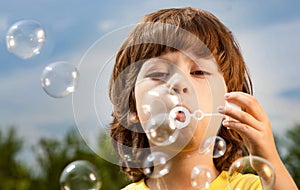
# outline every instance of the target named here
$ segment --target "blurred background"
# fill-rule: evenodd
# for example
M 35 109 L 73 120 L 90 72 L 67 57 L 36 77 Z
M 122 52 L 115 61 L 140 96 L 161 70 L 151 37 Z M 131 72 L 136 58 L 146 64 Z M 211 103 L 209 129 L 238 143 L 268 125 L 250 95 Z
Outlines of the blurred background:
M 59 177 L 66 165 L 75 160 L 88 160 L 98 168 L 101 176 L 102 189 L 119 189 L 129 182 L 124 175 L 119 172 L 119 167 L 98 156 L 88 145 L 79 132 L 74 117 L 71 94 L 62 95 L 58 97 L 46 93 L 41 84 L 41 79 L 48 65 L 57 62 L 66 62 L 75 67 L 80 64 L 90 47 L 98 40 L 124 27 L 135 24 L 144 15 L 162 8 L 191 6 L 207 10 L 217 16 L 224 24 L 230 28 L 238 41 L 247 64 L 254 84 L 254 94 L 258 99 L 269 116 L 273 127 L 277 145 L 283 160 L 296 181 L 300 186 L 300 141 L 298 137 L 300 133 L 300 64 L 299 59 L 300 35 L 300 0 L 250 1 L 224 0 L 205 1 L 195 0 L 167 0 L 155 1 L 151 0 L 105 1 L 99 1 L 67 0 L 63 1 L 49 0 L 28 0 L 24 1 L 10 0 L 1 0 L 0 7 L 0 189 L 59 189 Z M 45 32 L 44 38 L 40 43 L 41 47 L 38 52 L 31 52 L 29 57 L 20 56 L 20 50 L 13 51 L 7 47 L 6 41 L 15 22 L 33 20 L 39 23 Z M 116 49 L 108 47 L 101 54 L 114 55 Z M 109 118 L 107 107 L 103 106 L 99 112 Z M 105 96 L 107 91 L 106 86 L 100 85 Z M 98 136 L 93 142 L 97 144 Z M 98 137 L 104 139 L 106 135 Z M 103 125 L 109 124 L 105 121 Z

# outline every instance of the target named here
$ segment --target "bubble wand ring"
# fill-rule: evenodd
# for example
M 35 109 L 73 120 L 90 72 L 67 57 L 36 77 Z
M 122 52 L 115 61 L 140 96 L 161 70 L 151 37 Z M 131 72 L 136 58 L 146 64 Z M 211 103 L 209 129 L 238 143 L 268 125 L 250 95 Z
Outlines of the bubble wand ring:
M 201 110 L 200 109 L 193 111 L 195 112 L 191 114 L 188 109 L 182 106 L 179 106 L 172 109 L 169 114 L 169 119 L 172 120 L 176 120 L 175 122 L 176 124 L 176 128 L 179 129 L 185 128 L 190 122 L 192 116 L 195 120 L 199 121 L 201 120 L 206 116 L 223 116 L 223 114 L 217 113 L 205 113 Z M 182 112 L 184 113 L 186 118 L 185 119 L 183 122 L 177 120 L 176 119 L 177 114 L 179 113 Z

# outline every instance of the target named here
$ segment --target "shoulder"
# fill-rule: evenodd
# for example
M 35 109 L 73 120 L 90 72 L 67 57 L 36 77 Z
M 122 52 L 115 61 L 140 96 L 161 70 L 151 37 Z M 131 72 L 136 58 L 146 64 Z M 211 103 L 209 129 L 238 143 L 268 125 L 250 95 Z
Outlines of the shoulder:
M 234 189 L 247 190 L 261 190 L 262 188 L 259 177 L 257 175 L 251 174 L 236 174 L 229 178 L 228 173 L 227 171 L 223 171 L 210 185 L 209 190 L 229 189 L 234 188 Z M 146 185 L 144 181 L 144 179 L 143 179 L 138 182 L 129 184 L 124 188 L 121 190 L 150 190 Z M 229 182 L 230 182 L 231 188 L 230 187 L 228 183 Z
M 132 183 L 123 188 L 122 190 L 150 190 L 146 185 L 144 179 L 143 179 L 138 182 Z
M 229 178 L 228 173 L 227 171 L 223 171 L 211 184 L 209 189 L 227 189 L 225 188 L 231 189 L 231 188 L 244 190 L 248 189 L 246 190 L 261 190 L 262 188 L 262 186 L 260 180 L 258 176 L 253 174 L 243 174 L 237 173 Z

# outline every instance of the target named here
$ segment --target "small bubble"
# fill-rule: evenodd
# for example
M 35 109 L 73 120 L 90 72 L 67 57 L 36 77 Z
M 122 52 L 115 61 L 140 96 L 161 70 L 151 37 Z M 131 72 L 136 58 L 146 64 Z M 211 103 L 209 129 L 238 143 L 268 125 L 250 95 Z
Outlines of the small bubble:
M 37 22 L 33 20 L 23 20 L 18 22 L 17 22 L 10 27 L 6 35 L 6 44 L 8 51 L 12 53 L 20 58 L 24 59 L 28 59 L 40 53 L 41 48 L 45 45 L 46 35 L 44 30 L 42 26 Z
M 73 162 L 66 166 L 60 176 L 60 185 L 62 190 L 99 190 L 101 187 L 102 183 L 97 168 L 89 162 L 84 160 L 79 160 Z
M 201 189 L 208 189 L 210 185 L 214 178 L 214 176 L 211 170 L 206 166 L 202 165 L 198 165 L 193 168 L 191 175 L 191 183 L 194 188 Z
M 143 164 L 144 172 L 144 174 L 152 178 L 158 178 L 163 176 L 169 173 L 171 167 L 171 163 L 169 160 L 169 156 L 166 154 L 162 152 L 152 152 L 152 153 L 148 155 Z
M 55 62 L 45 67 L 41 76 L 41 83 L 42 87 L 47 94 L 52 97 L 57 98 L 61 98 L 66 96 L 74 92 L 77 84 L 78 83 L 79 75 L 77 68 L 72 65 L 67 63 L 68 62 Z
M 199 153 L 202 154 L 207 154 L 212 153 L 213 158 L 217 158 L 223 156 L 226 150 L 226 141 L 222 138 L 218 136 L 213 136 L 208 138 L 207 138 L 202 145 L 199 150 Z
M 168 114 L 157 114 L 159 115 L 152 116 L 152 117 L 148 123 L 147 121 L 146 129 L 145 129 L 147 136 L 152 143 L 158 146 L 164 146 L 169 145 L 175 142 L 178 136 L 179 132 L 179 130 L 175 127 L 175 123 L 170 120 Z

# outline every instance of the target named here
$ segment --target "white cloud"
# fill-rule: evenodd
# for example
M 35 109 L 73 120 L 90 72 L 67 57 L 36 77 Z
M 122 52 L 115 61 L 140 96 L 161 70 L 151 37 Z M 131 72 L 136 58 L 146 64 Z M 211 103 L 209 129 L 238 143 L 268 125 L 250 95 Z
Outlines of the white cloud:
M 104 21 L 100 21 L 98 25 L 98 29 L 102 32 L 106 32 L 112 30 L 116 25 L 117 24 L 115 20 L 102 20 Z
M 60 99 L 55 100 L 44 93 L 40 85 L 39 78 L 42 70 L 40 66 L 36 68 L 28 69 L 20 69 L 16 70 L 8 75 L 2 76 L 0 78 L 1 93 L 0 94 L 0 105 L 4 105 L 3 109 L 0 110 L 0 113 L 3 118 L 1 118 L 1 125 L 5 126 L 13 124 L 18 126 L 22 134 L 26 134 L 30 128 L 32 133 L 31 135 L 35 135 L 39 133 L 39 130 L 44 132 L 43 126 L 48 123 L 60 123 L 65 122 L 66 119 L 70 121 L 70 113 L 71 109 L 67 105 L 71 106 L 70 102 L 70 98 Z M 57 110 L 61 111 L 59 114 Z
M 288 89 L 300 86 L 300 76 L 298 72 L 300 68 L 300 64 L 298 60 L 298 51 L 300 43 L 300 38 L 298 37 L 300 30 L 300 19 L 298 20 L 291 20 L 288 22 L 278 22 L 268 26 L 257 28 L 239 33 L 237 31 L 237 37 L 244 54 L 245 59 L 248 64 L 254 83 L 255 94 L 269 115 L 275 132 L 282 132 L 293 126 L 295 122 L 300 122 L 299 118 L 300 108 L 300 101 L 293 99 L 285 99 L 279 96 L 280 92 L 284 91 Z
M 4 36 L 4 35 L 8 29 L 8 22 L 7 15 L 0 15 L 0 35 L 1 33 L 0 37 L 3 38 Z

